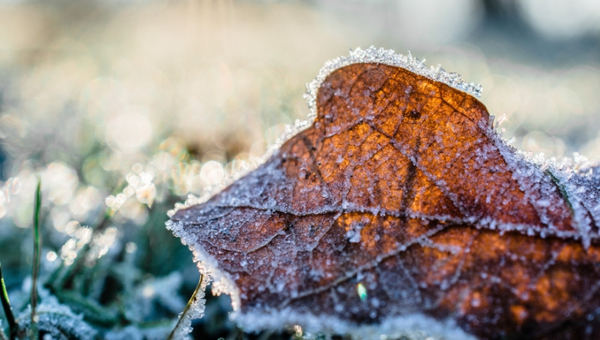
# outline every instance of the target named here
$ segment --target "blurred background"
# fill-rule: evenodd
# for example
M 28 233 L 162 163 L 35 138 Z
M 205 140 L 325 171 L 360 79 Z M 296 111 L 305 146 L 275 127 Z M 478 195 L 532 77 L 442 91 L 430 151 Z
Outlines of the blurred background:
M 84 296 L 108 308 L 143 301 L 153 307 L 140 317 L 122 316 L 124 323 L 104 325 L 104 331 L 174 319 L 195 286 L 198 275 L 188 250 L 164 228 L 167 211 L 190 194 L 199 195 L 234 171 L 247 168 L 283 132 L 285 125 L 306 117 L 309 112 L 302 96 L 305 84 L 314 78 L 325 61 L 348 53 L 349 48 L 376 46 L 412 54 L 430 65 L 441 64 L 446 70 L 461 73 L 465 80 L 484 85 L 481 100 L 496 118 L 506 112 L 505 135 L 516 148 L 553 157 L 572 157 L 573 151 L 597 162 L 600 158 L 600 3 L 593 0 L 420 0 L 315 0 L 295 1 L 171 0 L 46 0 L 42 1 L 0 0 L 0 258 L 11 293 L 17 297 L 31 269 L 31 216 L 36 174 L 41 175 L 44 200 L 43 276 L 72 265 L 84 245 L 91 245 L 84 270 L 96 276 Z M 226 322 L 227 300 L 211 299 L 208 310 L 217 324 L 196 321 L 196 336 L 231 336 L 234 327 Z M 131 284 L 114 268 L 135 268 Z M 107 208 L 111 216 L 108 225 L 96 228 Z M 61 300 L 77 312 L 86 308 Z M 127 302 L 127 293 L 139 300 Z

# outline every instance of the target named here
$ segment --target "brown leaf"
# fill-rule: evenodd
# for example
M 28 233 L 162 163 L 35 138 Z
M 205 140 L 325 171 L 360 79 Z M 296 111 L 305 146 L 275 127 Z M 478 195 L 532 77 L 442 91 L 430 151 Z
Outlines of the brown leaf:
M 180 210 L 172 217 L 171 229 L 213 266 L 213 276 L 224 278 L 239 297 L 239 321 L 248 327 L 258 328 L 284 322 L 321 324 L 316 328 L 337 330 L 335 322 L 353 325 L 379 324 L 416 315 L 455 321 L 463 330 L 481 338 L 600 339 L 600 244 L 597 237 L 600 218 L 600 168 L 575 169 L 540 161 L 536 163 L 505 144 L 493 128 L 486 108 L 475 98 L 445 84 L 399 67 L 376 63 L 357 63 L 334 70 L 321 84 L 316 98 L 317 116 L 313 124 L 284 143 L 264 164 L 204 203 Z

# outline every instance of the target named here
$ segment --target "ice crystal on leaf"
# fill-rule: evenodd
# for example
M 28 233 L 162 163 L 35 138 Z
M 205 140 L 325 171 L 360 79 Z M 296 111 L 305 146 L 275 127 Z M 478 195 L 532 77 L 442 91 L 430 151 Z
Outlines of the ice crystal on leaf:
M 461 77 L 437 68 L 428 68 L 415 58 L 371 47 L 327 63 L 315 81 L 308 85 L 308 103 L 313 113 L 308 122 L 299 122 L 281 140 L 281 144 L 262 165 L 214 195 L 191 199 L 174 212 L 167 226 L 193 250 L 201 272 L 219 282 L 220 291 L 232 294 L 235 320 L 247 330 L 298 325 L 308 332 L 348 333 L 362 339 L 399 334 L 415 338 L 422 336 L 450 339 L 520 337 L 544 339 L 555 338 L 599 338 L 600 269 L 597 265 L 600 254 L 600 168 L 579 159 L 556 162 L 528 156 L 508 145 L 494 128 L 493 120 L 482 103 L 472 96 L 480 93 L 482 87 L 462 81 Z

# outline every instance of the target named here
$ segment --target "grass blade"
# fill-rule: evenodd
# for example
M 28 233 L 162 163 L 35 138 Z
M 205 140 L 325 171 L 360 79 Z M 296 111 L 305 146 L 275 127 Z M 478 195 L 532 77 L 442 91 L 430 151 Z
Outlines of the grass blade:
M 39 178 L 36 191 L 33 221 L 34 243 L 34 251 L 32 273 L 31 303 L 31 318 L 30 339 L 34 340 L 38 340 L 38 326 L 37 328 L 38 317 L 36 312 L 37 302 L 37 283 L 39 274 L 41 255 L 40 221 L 41 205 L 41 181 Z
M 15 338 L 18 327 L 16 323 L 15 319 L 10 303 L 4 279 L 2 272 L 2 267 L 0 262 L 0 285 L 1 293 L 0 298 L 2 302 L 2 306 L 9 326 L 9 331 L 11 336 L 11 340 Z
M 205 285 L 204 281 L 206 276 L 200 273 L 200 279 L 198 284 L 195 290 L 184 309 L 180 316 L 179 320 L 171 332 L 167 340 L 179 340 L 182 334 L 188 335 L 187 330 L 180 328 L 186 327 L 186 328 L 190 327 L 193 316 L 187 314 L 190 314 L 192 308 L 198 299 L 203 298 L 197 294 L 204 289 Z

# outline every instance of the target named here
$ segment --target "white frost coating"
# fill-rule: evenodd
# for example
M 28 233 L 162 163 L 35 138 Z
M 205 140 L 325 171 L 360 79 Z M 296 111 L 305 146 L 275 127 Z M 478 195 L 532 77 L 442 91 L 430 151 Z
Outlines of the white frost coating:
M 213 295 L 219 295 L 223 293 L 231 295 L 233 310 L 237 311 L 241 305 L 239 294 L 239 290 L 228 273 L 220 270 L 218 266 L 218 262 L 209 254 L 195 244 L 194 234 L 186 232 L 183 223 L 170 221 L 166 222 L 167 229 L 171 230 L 175 236 L 179 237 L 184 245 L 188 245 L 194 256 L 194 261 L 197 265 L 201 274 L 205 276 L 206 287 L 210 281 L 214 281 L 213 288 Z
M 427 67 L 424 63 L 426 59 L 420 60 L 412 56 L 410 50 L 406 56 L 400 54 L 396 54 L 394 50 L 388 50 L 372 46 L 364 50 L 358 48 L 354 50 L 350 50 L 349 56 L 342 56 L 326 62 L 316 78 L 307 85 L 307 91 L 304 96 L 308 103 L 310 110 L 309 120 L 313 121 L 317 113 L 316 100 L 318 91 L 323 82 L 331 73 L 340 68 L 354 64 L 363 63 L 376 63 L 400 67 L 430 79 L 444 83 L 450 86 L 474 96 L 480 97 L 483 87 L 479 84 L 465 82 L 460 74 L 453 72 L 447 72 L 439 65 L 436 67 Z
M 545 237 L 551 235 L 563 238 L 571 238 L 580 240 L 585 248 L 589 247 L 592 240 L 600 238 L 598 231 L 591 228 L 594 222 L 588 215 L 589 211 L 596 223 L 600 222 L 600 216 L 595 214 L 594 208 L 589 205 L 597 200 L 597 192 L 600 188 L 600 178 L 595 174 L 593 169 L 598 167 L 598 163 L 593 163 L 583 156 L 575 153 L 572 158 L 554 159 L 546 159 L 543 153 L 534 155 L 512 147 L 503 137 L 500 131 L 493 129 L 485 129 L 484 133 L 496 146 L 511 170 L 514 178 L 520 185 L 523 192 L 535 191 L 530 188 L 538 188 L 540 192 L 547 197 L 540 199 L 529 195 L 528 199 L 536 209 L 543 223 L 547 224 L 548 228 L 541 229 L 534 226 L 522 226 L 516 230 L 525 231 L 529 236 L 538 235 Z M 553 191 L 558 187 L 562 197 L 569 205 L 572 213 L 574 232 L 560 230 L 550 222 L 549 214 L 557 202 L 545 198 L 554 196 L 549 192 Z M 505 231 L 515 230 L 508 224 L 498 225 L 499 230 Z
M 563 159 L 559 162 L 553 159 L 546 162 L 539 166 L 547 168 L 547 172 L 551 173 L 560 186 L 573 211 L 573 217 L 577 229 L 581 235 L 582 241 L 585 247 L 589 247 L 591 240 L 599 237 L 597 230 L 593 230 L 592 225 L 600 223 L 600 215 L 593 207 L 598 204 L 600 191 L 600 178 L 598 175 L 598 164 L 591 163 L 587 158 L 575 153 L 573 159 L 567 158 Z
M 351 334 L 353 339 L 381 339 L 385 337 L 393 339 L 401 338 L 403 336 L 411 340 L 476 340 L 474 336 L 468 334 L 458 327 L 452 320 L 440 321 L 419 313 L 401 316 L 396 316 L 385 319 L 378 325 L 356 325 L 332 316 L 297 313 L 287 307 L 281 311 L 268 313 L 236 314 L 231 318 L 236 322 L 246 331 L 257 331 L 267 329 L 279 329 L 296 325 L 301 325 L 303 330 L 316 333 Z

